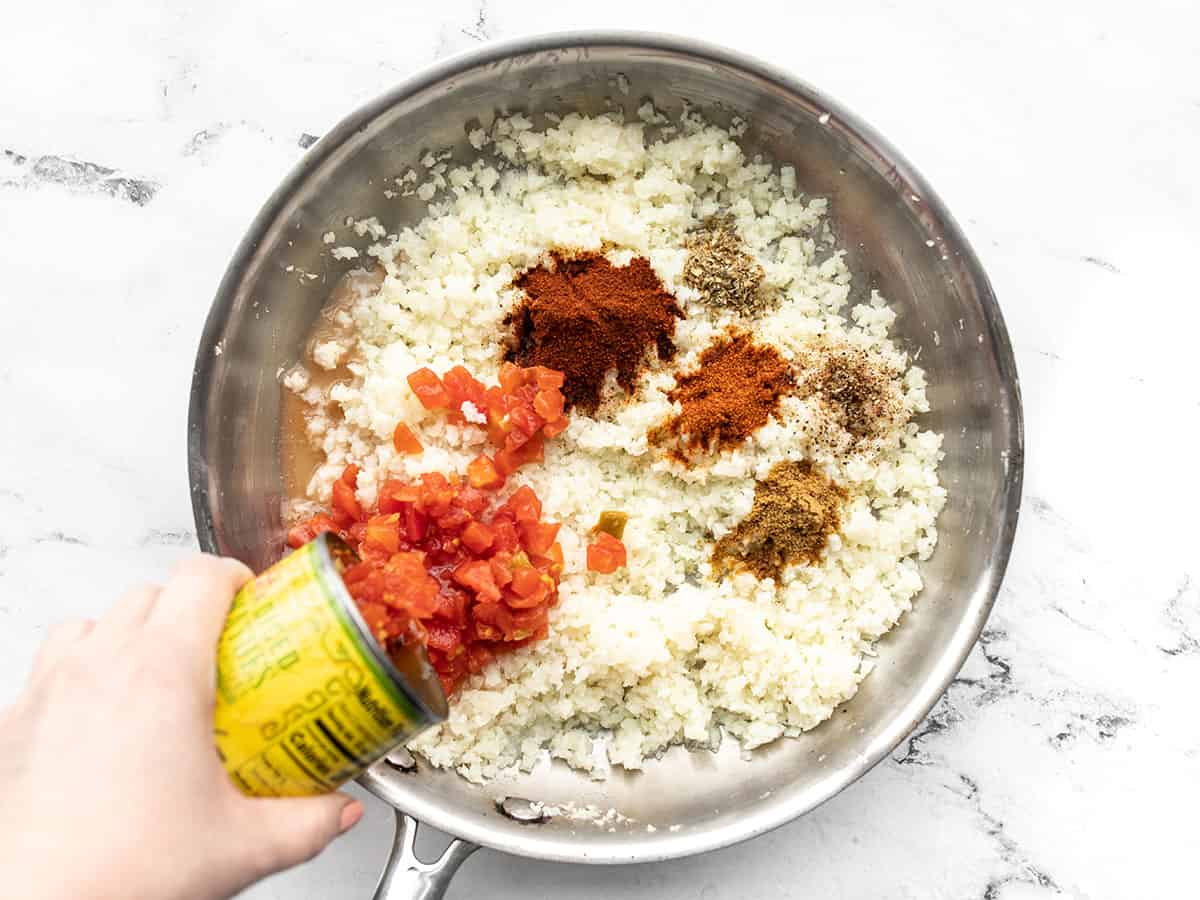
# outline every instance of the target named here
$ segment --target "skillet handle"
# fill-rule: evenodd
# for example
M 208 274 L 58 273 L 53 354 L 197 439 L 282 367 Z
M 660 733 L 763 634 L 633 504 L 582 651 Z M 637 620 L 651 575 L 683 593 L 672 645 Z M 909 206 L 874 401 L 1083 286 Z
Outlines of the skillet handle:
M 418 823 L 413 817 L 396 810 L 396 827 L 392 850 L 373 896 L 373 900 L 440 900 L 444 895 L 450 881 L 462 863 L 477 849 L 477 845 L 458 839 L 453 840 L 438 859 L 430 863 L 423 862 L 415 855 L 414 844 Z

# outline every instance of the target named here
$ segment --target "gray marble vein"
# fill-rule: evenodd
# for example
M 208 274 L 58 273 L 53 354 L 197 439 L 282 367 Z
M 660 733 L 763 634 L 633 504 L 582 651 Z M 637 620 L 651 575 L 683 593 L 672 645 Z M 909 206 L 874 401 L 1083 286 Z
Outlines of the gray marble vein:
M 1178 587 L 1167 600 L 1165 607 L 1165 614 L 1178 638 L 1173 645 L 1161 647 L 1162 652 L 1171 657 L 1186 654 L 1200 654 L 1200 635 L 1196 632 L 1200 625 L 1200 589 L 1192 581 L 1190 575 L 1184 575 Z
M 0 178 L 0 187 L 15 187 L 28 188 L 48 184 L 59 185 L 79 192 L 99 192 L 143 207 L 150 202 L 160 187 L 155 181 L 123 174 L 112 168 L 95 163 L 52 154 L 28 157 L 6 148 L 4 153 L 7 160 L 17 168 L 19 174 Z

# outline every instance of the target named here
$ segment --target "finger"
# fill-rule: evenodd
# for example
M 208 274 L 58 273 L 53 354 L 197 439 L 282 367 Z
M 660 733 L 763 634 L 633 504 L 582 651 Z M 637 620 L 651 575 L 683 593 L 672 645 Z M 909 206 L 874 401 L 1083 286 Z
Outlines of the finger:
M 250 833 L 259 844 L 256 853 L 256 863 L 262 875 L 288 868 L 313 858 L 338 836 L 348 830 L 362 818 L 363 804 L 348 795 L 338 793 L 322 796 L 294 798 L 248 799 L 251 810 Z
M 187 643 L 210 655 L 218 639 L 235 593 L 252 575 L 249 569 L 236 560 L 208 555 L 195 555 L 179 564 L 160 594 L 149 619 L 151 625 L 168 629 Z
M 32 673 L 34 678 L 47 671 L 94 629 L 96 623 L 92 619 L 77 618 L 65 620 L 52 626 L 49 630 L 46 638 L 36 654 Z
M 100 620 L 97 624 L 95 630 L 97 637 L 108 639 L 128 634 L 140 628 L 148 619 L 161 591 L 160 587 L 153 585 L 144 585 L 130 591 L 120 598 Z

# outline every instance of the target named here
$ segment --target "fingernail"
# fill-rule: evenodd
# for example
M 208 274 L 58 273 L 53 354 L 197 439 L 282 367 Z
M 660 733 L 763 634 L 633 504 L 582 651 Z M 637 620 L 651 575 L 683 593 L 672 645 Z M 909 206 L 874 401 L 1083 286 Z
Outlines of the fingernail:
M 355 800 L 346 805 L 341 812 L 339 830 L 339 834 L 344 833 L 354 826 L 362 817 L 364 810 L 363 806 L 359 801 Z

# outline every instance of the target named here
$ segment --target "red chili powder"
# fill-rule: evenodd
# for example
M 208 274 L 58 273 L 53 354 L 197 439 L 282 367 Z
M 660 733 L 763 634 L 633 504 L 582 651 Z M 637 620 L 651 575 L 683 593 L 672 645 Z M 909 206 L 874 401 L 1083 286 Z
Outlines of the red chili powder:
M 655 274 L 646 258 L 637 257 L 624 267 L 613 266 L 603 255 L 591 254 L 569 257 L 555 254 L 550 263 L 524 272 L 513 284 L 526 294 L 509 318 L 513 328 L 513 343 L 505 358 L 523 367 L 543 366 L 565 373 L 563 392 L 569 406 L 594 413 L 608 372 L 615 369 L 620 387 L 631 393 L 638 374 L 648 365 L 651 347 L 661 362 L 673 359 L 675 320 L 685 315 Z

